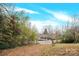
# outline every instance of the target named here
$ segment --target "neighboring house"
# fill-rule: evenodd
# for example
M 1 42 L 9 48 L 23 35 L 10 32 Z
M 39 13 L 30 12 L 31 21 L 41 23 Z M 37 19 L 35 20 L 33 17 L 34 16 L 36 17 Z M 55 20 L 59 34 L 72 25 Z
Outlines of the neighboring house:
M 59 40 L 57 39 L 56 41 L 56 34 L 51 34 L 47 32 L 47 29 L 45 29 L 44 33 L 38 35 L 38 43 L 41 44 L 49 44 L 56 43 L 60 43 L 61 42 L 60 38 Z
M 44 34 L 40 34 L 38 39 L 38 43 L 41 44 L 52 44 L 52 37 L 51 39 L 48 35 Z
M 44 33 L 38 35 L 38 43 L 41 44 L 52 44 L 54 39 L 53 40 L 51 35 L 49 35 L 49 34 L 46 29 L 45 29 Z

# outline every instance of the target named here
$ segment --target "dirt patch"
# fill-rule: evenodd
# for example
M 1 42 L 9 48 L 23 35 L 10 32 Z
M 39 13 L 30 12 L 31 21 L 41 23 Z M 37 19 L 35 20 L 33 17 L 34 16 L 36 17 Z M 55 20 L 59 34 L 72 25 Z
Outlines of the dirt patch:
M 41 55 L 42 50 L 46 48 L 47 48 L 48 45 L 32 45 L 28 46 L 18 47 L 17 48 L 5 50 L 1 50 L 1 51 L 0 55 L 3 56 L 34 56 L 35 55 L 36 56 Z
M 28 46 L 18 47 L 13 49 L 1 50 L 0 51 L 0 55 L 3 56 L 79 56 L 79 44 L 57 44 L 53 45 L 47 44 L 40 44 L 36 45 L 32 45 Z

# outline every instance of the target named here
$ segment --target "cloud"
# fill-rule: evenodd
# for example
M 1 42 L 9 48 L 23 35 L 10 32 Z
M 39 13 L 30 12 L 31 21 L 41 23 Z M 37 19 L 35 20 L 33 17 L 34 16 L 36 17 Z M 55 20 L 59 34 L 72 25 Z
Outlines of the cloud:
M 58 12 L 53 12 L 53 16 L 57 19 L 60 20 L 65 21 L 69 22 L 67 21 L 71 22 L 72 20 L 70 16 L 66 14 Z
M 22 8 L 18 8 L 18 7 L 14 10 L 17 11 L 25 11 L 26 13 L 33 14 L 38 14 L 40 13 L 29 9 Z
M 57 11 L 53 11 L 46 8 L 42 8 L 44 11 L 50 14 L 56 19 L 62 21 L 68 22 L 72 22 L 73 20 L 71 16 L 65 12 Z
M 71 16 L 65 12 L 55 11 L 50 10 L 45 8 L 42 8 L 43 10 L 51 15 L 48 19 L 49 20 L 41 20 L 43 21 L 37 20 L 38 21 L 34 20 L 36 21 L 32 20 L 30 21 L 32 26 L 35 25 L 39 32 L 42 32 L 43 31 L 43 27 L 50 25 L 51 25 L 53 29 L 59 28 L 58 29 L 62 30 L 62 26 L 64 26 L 60 24 L 62 23 L 54 21 L 57 20 L 67 22 L 72 22 L 73 21 Z M 54 18 L 55 20 L 53 20 Z

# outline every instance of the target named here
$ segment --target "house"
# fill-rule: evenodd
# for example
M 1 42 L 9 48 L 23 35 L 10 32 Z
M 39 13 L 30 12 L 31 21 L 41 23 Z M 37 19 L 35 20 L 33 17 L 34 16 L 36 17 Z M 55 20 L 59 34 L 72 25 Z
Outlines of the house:
M 47 31 L 47 29 L 45 29 L 45 31 L 41 34 L 38 35 L 38 43 L 41 44 L 52 44 L 54 39 L 52 37 Z

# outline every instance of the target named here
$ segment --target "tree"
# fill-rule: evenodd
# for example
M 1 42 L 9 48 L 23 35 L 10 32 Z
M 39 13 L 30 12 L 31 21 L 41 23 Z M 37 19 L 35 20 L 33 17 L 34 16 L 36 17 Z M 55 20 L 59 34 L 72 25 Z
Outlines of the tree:
M 16 11 L 15 13 L 12 9 L 15 7 L 11 4 L 0 4 L 0 15 L 1 19 L 0 20 L 1 24 L 0 22 L 1 27 L 0 28 L 1 28 L 0 32 L 1 36 L 0 37 L 1 37 L 0 41 L 0 45 L 1 47 L 0 48 L 8 48 L 14 47 L 18 45 L 16 37 L 18 37 L 16 36 L 20 34 L 19 30 L 18 32 L 18 27 L 15 25 L 17 25 L 16 20 L 17 22 L 17 19 L 15 15 Z M 7 47 L 5 47 L 5 46 L 6 46 Z
M 79 26 L 78 21 L 79 23 L 79 19 L 78 15 L 76 15 L 72 17 L 73 19 L 72 18 L 73 21 L 71 23 L 67 24 L 66 30 L 64 31 L 62 37 L 63 35 L 63 39 L 62 42 L 69 43 L 78 43 L 79 41 Z
M 33 40 L 29 38 L 33 38 L 34 41 L 36 35 L 35 32 L 32 31 L 28 26 L 28 18 L 30 17 L 26 16 L 26 15 L 24 11 L 22 11 L 18 12 L 18 10 L 16 13 L 14 6 L 14 4 L 0 4 L 0 49 L 9 48 L 16 47 L 17 46 L 24 45 L 22 43 L 26 41 L 27 43 L 27 40 Z

